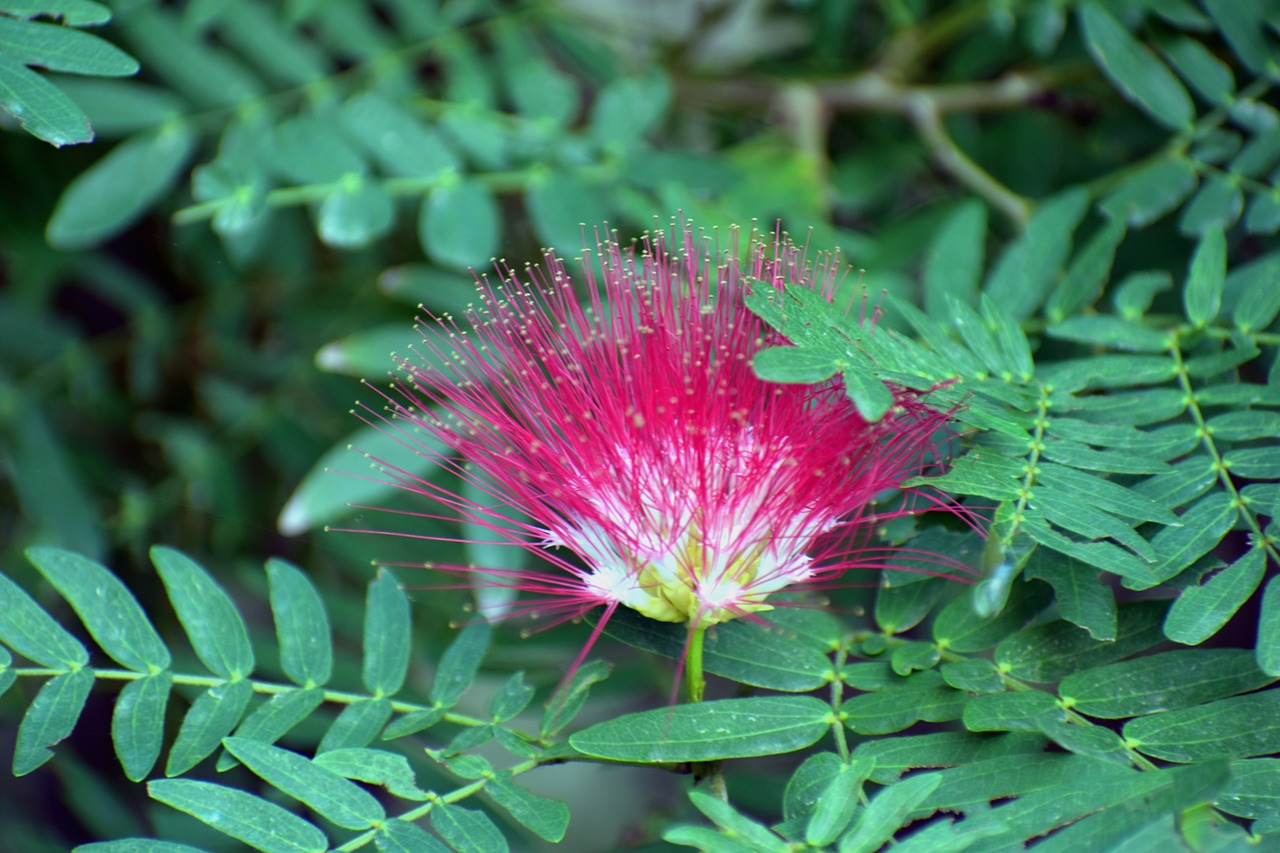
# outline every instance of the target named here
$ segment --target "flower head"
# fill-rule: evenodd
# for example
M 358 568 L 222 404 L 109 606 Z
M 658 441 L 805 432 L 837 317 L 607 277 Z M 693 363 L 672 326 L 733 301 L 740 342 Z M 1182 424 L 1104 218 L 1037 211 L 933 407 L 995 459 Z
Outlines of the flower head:
M 433 498 L 448 516 L 484 525 L 503 541 L 539 553 L 552 564 L 543 570 L 473 574 L 479 582 L 515 587 L 533 596 L 518 612 L 551 611 L 570 619 L 597 605 L 629 607 L 653 619 L 703 627 L 770 609 L 770 597 L 787 588 L 832 582 L 851 568 L 883 566 L 886 554 L 865 548 L 867 526 L 913 510 L 909 488 L 895 510 L 876 509 L 876 495 L 897 489 L 936 461 L 935 437 L 949 417 L 926 406 L 919 392 L 893 387 L 894 406 L 881 421 L 866 422 L 839 384 L 789 385 L 762 382 L 751 369 L 752 358 L 762 347 L 786 342 L 745 307 L 744 296 L 752 289 L 804 285 L 832 298 L 839 268 L 829 256 L 812 263 L 786 240 L 752 241 L 747 262 L 710 248 L 710 238 L 675 228 L 626 247 L 607 241 L 582 257 L 585 299 L 554 255 L 522 276 L 504 268 L 497 283 L 484 279 L 466 331 L 449 318 L 440 318 L 447 335 L 426 335 L 416 358 L 405 359 L 389 399 L 391 419 L 421 452 L 427 452 L 413 433 L 425 433 L 452 449 L 442 463 L 527 519 L 515 525 L 497 509 L 477 504 L 435 483 L 392 471 L 398 485 Z M 439 567 L 462 573 L 483 572 L 485 567 Z

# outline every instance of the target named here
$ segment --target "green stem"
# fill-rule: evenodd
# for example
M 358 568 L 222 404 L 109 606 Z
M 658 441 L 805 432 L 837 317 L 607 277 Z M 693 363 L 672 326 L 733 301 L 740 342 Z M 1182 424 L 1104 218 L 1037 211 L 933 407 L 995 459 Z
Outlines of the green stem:
M 689 703 L 697 703 L 703 701 L 706 685 L 703 667 L 703 658 L 704 642 L 707 626 L 703 624 L 696 627 L 690 627 L 686 658 L 686 686 Z
M 704 623 L 695 625 L 691 623 L 686 653 L 685 670 L 686 687 L 689 703 L 703 702 L 706 685 L 703 666 L 703 658 L 705 634 L 708 626 Z M 727 802 L 728 798 L 722 762 L 717 760 L 706 762 L 695 762 L 691 767 L 696 785 L 701 785 L 710 793 L 723 801 Z

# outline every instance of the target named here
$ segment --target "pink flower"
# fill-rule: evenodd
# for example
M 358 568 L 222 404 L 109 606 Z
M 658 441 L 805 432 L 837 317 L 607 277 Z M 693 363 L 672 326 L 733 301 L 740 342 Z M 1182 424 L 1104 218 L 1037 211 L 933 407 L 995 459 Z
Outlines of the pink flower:
M 483 280 L 468 331 L 441 317 L 444 334 L 426 334 L 418 358 L 402 359 L 385 421 L 416 452 L 429 453 L 418 436 L 429 435 L 453 449 L 440 463 L 528 520 L 515 524 L 495 509 L 382 463 L 399 486 L 433 499 L 438 508 L 422 515 L 478 522 L 503 542 L 533 551 L 551 565 L 539 569 L 498 573 L 484 567 L 433 566 L 483 583 L 520 589 L 528 598 L 515 613 L 550 612 L 564 620 L 603 604 L 606 620 L 620 604 L 657 620 L 699 628 L 771 609 L 770 597 L 785 589 L 828 585 L 851 569 L 883 567 L 892 552 L 865 548 L 872 523 L 945 504 L 902 483 L 938 464 L 935 443 L 949 416 L 928 407 L 916 391 L 892 387 L 895 405 L 879 423 L 864 421 L 837 381 L 812 386 L 765 383 L 754 375 L 750 361 L 761 348 L 786 342 L 743 306 L 743 296 L 751 288 L 812 287 L 832 299 L 839 268 L 830 256 L 811 263 L 786 240 L 752 241 L 746 264 L 710 247 L 710 238 L 675 229 L 624 248 L 611 241 L 584 255 L 585 306 L 566 269 L 553 255 L 522 277 L 504 268 L 498 283 Z M 877 508 L 876 497 L 889 490 L 903 490 L 893 509 Z

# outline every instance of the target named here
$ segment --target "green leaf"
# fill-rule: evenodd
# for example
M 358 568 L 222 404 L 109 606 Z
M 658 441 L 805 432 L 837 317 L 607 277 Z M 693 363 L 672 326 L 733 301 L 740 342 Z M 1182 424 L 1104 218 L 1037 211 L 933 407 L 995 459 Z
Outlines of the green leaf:
M 957 205 L 938 230 L 926 254 L 924 272 L 924 306 L 930 316 L 943 321 L 947 320 L 946 297 L 950 297 L 968 305 L 976 304 L 977 288 L 982 273 L 987 229 L 987 206 L 975 198 Z
M 1225 761 L 1169 770 L 1140 773 L 1108 763 L 1070 755 L 1067 761 L 1050 768 L 1060 771 L 1074 769 L 1076 776 L 1060 778 L 1054 789 L 1025 794 L 999 812 L 1001 825 L 1006 829 L 1003 838 L 1018 839 L 1039 836 L 1065 824 L 1071 824 L 1037 845 L 1052 853 L 1067 853 L 1079 850 L 1149 850 L 1180 846 L 1180 840 L 1173 830 L 1172 815 L 1206 803 L 1225 783 L 1229 774 Z M 1152 827 L 1171 830 L 1154 839 L 1145 831 Z M 1127 843 L 1132 837 L 1138 840 L 1131 846 Z M 1073 769 L 1070 762 L 1079 762 Z
M 1149 309 L 1156 294 L 1172 289 L 1172 277 L 1167 271 L 1133 273 L 1128 276 L 1114 289 L 1113 304 L 1121 316 L 1130 321 L 1140 320 Z
M 1280 228 L 1280 192 L 1274 191 L 1253 196 L 1245 216 L 1245 229 L 1250 234 L 1275 234 Z
M 399 819 L 392 819 L 383 823 L 375 837 L 377 848 L 381 853 L 449 853 L 449 848 L 421 828 L 412 823 Z
M 1111 763 L 1072 755 L 1015 754 L 1002 758 L 992 758 L 939 772 L 943 782 L 928 800 L 928 808 L 960 810 L 983 805 L 993 798 L 1016 796 L 1023 805 L 1044 805 L 1031 799 L 1031 795 L 1043 793 L 1060 798 L 1062 807 L 1056 815 L 1050 816 L 1050 825 L 1039 829 L 1046 831 L 1065 818 L 1069 809 L 1080 809 L 1075 814 L 1086 814 L 1095 799 L 1103 799 L 1095 808 L 1109 805 L 1108 797 L 1117 798 L 1117 787 L 1121 790 L 1146 775 Z M 1094 794 L 1087 803 L 1076 802 L 1083 788 Z M 1014 812 L 1007 812 L 1000 817 L 1012 817 Z
M 1231 763 L 1232 780 L 1220 794 L 1214 804 L 1219 809 L 1233 815 L 1249 818 L 1255 818 L 1280 815 L 1280 759 L 1271 758 L 1240 759 Z
M 123 138 L 181 117 L 187 107 L 186 102 L 172 91 L 127 79 L 62 78 L 57 85 L 84 110 L 98 138 Z
M 379 749 L 361 748 L 339 748 L 318 753 L 312 760 L 314 764 L 332 771 L 342 777 L 385 787 L 392 796 L 415 801 L 426 801 L 429 795 L 417 786 L 416 777 L 405 756 Z
M 1002 679 L 993 664 L 984 660 L 967 659 L 943 663 L 939 670 L 947 684 L 957 689 L 976 694 L 1001 692 L 1004 688 Z
M 876 374 L 873 364 L 863 356 L 850 350 L 846 355 L 843 373 L 844 387 L 847 396 L 852 400 L 863 419 L 870 423 L 878 422 L 887 413 L 894 403 L 893 395 L 889 388 Z
M 341 249 L 355 249 L 364 247 L 385 235 L 392 228 L 395 212 L 393 200 L 381 183 L 368 177 L 353 174 L 345 177 L 322 201 L 316 215 L 317 232 L 324 244 Z
M 1181 517 L 1181 527 L 1170 526 L 1156 533 L 1150 542 L 1158 556 L 1157 562 L 1150 567 L 1151 580 L 1141 582 L 1126 578 L 1126 585 L 1136 589 L 1149 588 L 1170 579 L 1215 547 L 1235 524 L 1237 513 L 1230 496 L 1223 492 L 1214 492 L 1188 509 Z
M 501 774 L 489 779 L 484 791 L 496 802 L 510 813 L 515 820 L 541 838 L 552 843 L 558 843 L 563 839 L 569 823 L 570 809 L 565 803 L 535 795 L 514 783 L 509 774 Z
M 517 111 L 521 114 L 561 128 L 575 118 L 579 110 L 579 87 L 575 78 L 561 71 L 551 62 L 545 60 L 537 47 L 527 38 L 516 37 L 516 33 L 524 33 L 525 29 L 513 23 L 498 30 L 500 53 L 499 65 L 504 73 L 505 83 Z
M 408 600 L 396 577 L 388 571 L 382 570 L 369 585 L 367 597 L 364 628 L 363 683 L 376 697 L 393 696 L 402 688 L 407 671 L 409 654 L 412 644 L 412 635 Z
M 831 725 L 831 707 L 819 700 L 808 696 L 770 696 L 719 700 L 630 714 L 591 726 L 571 736 L 569 742 L 574 749 L 595 757 L 642 763 L 664 763 L 713 760 L 776 754 L 801 749 L 816 742 Z
M 1176 464 L 1174 470 L 1141 482 L 1135 486 L 1135 490 L 1171 508 L 1176 508 L 1197 497 L 1217 483 L 1218 477 L 1214 459 L 1206 454 L 1198 454 Z
M 430 814 L 433 828 L 457 853 L 507 853 L 509 845 L 500 830 L 485 813 L 441 802 L 436 803 Z
M 1070 497 L 1091 503 L 1097 509 L 1136 521 L 1152 521 L 1167 525 L 1179 523 L 1176 515 L 1146 495 L 1101 477 L 1064 466 L 1042 461 L 1038 464 L 1037 480 Z M 1092 438 L 1096 441 L 1102 441 L 1101 436 L 1094 434 Z M 1050 429 L 1063 422 L 1055 419 Z
M 1061 681 L 1058 692 L 1073 709 L 1089 716 L 1116 719 L 1189 707 L 1256 689 L 1276 679 L 1259 671 L 1253 663 L 1251 650 L 1239 649 L 1189 649 L 1158 654 L 1075 673 Z
M 1048 693 L 1033 691 L 1004 692 L 978 696 L 966 704 L 962 718 L 965 726 L 969 731 L 1039 731 L 1045 721 L 1066 722 L 1067 717 L 1064 708 Z
M 924 581 L 903 586 L 891 587 L 882 584 L 877 590 L 874 615 L 877 625 L 887 634 L 901 633 L 915 626 L 927 616 L 946 581 L 940 578 L 931 578 Z
M 424 199 L 419 221 L 419 238 L 423 248 L 430 257 L 443 266 L 462 269 L 487 266 L 498 250 L 501 225 L 497 204 L 490 190 L 478 180 L 461 179 L 442 184 Z
M 1025 382 L 1030 380 L 1034 371 L 1033 359 L 1029 342 L 1025 333 L 1018 322 L 984 293 L 980 300 L 980 304 L 983 321 L 994 336 L 1002 367 L 1001 377 L 1009 381 L 1018 380 Z
M 18 727 L 13 756 L 13 775 L 22 776 L 35 770 L 53 757 L 52 747 L 69 736 L 77 723 L 95 679 L 92 669 L 82 668 L 56 676 L 43 685 L 27 710 Z
M 112 719 L 112 736 L 113 744 L 127 778 L 134 782 L 141 781 L 150 773 L 159 755 L 164 739 L 165 714 L 173 679 L 170 672 L 161 672 L 133 681 L 125 686 L 116 701 Z
M 0 54 L 0 107 L 18 122 L 27 132 L 57 147 L 92 141 L 94 135 L 87 118 L 78 106 L 64 93 L 41 76 L 5 54 Z
M 671 98 L 670 83 L 665 73 L 656 66 L 652 67 L 642 76 L 616 78 L 601 88 L 591 109 L 589 132 L 593 140 L 603 147 L 623 150 L 643 145 L 643 137 L 662 121 L 668 110 Z
M 1146 540 L 1127 523 L 1087 505 L 1078 503 L 1068 495 L 1049 487 L 1041 487 L 1032 494 L 1031 506 L 1042 513 L 1046 520 L 1061 528 L 1094 540 L 1109 537 L 1147 561 L 1154 561 L 1155 553 Z
M 384 809 L 372 795 L 330 770 L 297 753 L 250 739 L 229 736 L 223 743 L 230 753 L 257 775 L 274 787 L 304 804 L 338 826 L 355 830 L 364 830 L 387 818 Z
M 1099 582 L 1099 574 L 1096 569 L 1070 557 L 1039 548 L 1023 571 L 1028 578 L 1039 578 L 1049 583 L 1054 589 L 1061 614 L 1067 620 L 1086 630 L 1095 640 L 1112 641 L 1116 639 L 1117 621 L 1116 603 L 1112 590 Z
M 939 786 L 942 777 L 934 772 L 911 777 L 892 785 L 876 794 L 865 809 L 859 816 L 853 829 L 841 839 L 837 849 L 841 853 L 873 853 L 892 838 L 899 828 L 906 824 L 912 812 L 922 804 Z
M 560 258 L 572 258 L 580 256 L 584 245 L 594 247 L 593 231 L 609 218 L 611 210 L 602 199 L 607 198 L 605 187 L 589 184 L 574 170 L 558 169 L 544 174 L 539 173 L 528 183 L 525 199 L 526 209 L 543 247 L 555 249 Z
M 127 76 L 137 73 L 139 66 L 137 61 L 107 41 L 92 34 L 70 27 L 56 24 L 26 21 L 0 16 L 0 50 L 9 58 L 25 65 L 42 67 L 53 71 L 96 76 Z
M 1254 0 L 1203 0 L 1202 4 L 1212 17 L 1228 44 L 1248 69 L 1256 74 L 1273 71 L 1277 59 L 1276 52 L 1267 40 L 1262 5 Z
M 695 807 L 715 823 L 731 839 L 741 839 L 744 845 L 743 849 L 765 853 L 786 853 L 791 849 L 784 840 L 757 822 L 743 815 L 727 802 L 698 790 L 693 790 L 688 794 Z
M 491 637 L 491 630 L 488 622 L 476 621 L 466 626 L 448 647 L 442 656 L 430 689 L 430 700 L 434 705 L 445 707 L 453 706 L 472 683 L 487 651 Z
M 901 643 L 894 648 L 890 656 L 891 668 L 897 675 L 909 675 L 912 671 L 929 669 L 936 665 L 940 658 L 940 651 L 935 644 L 921 641 Z
M 809 756 L 799 766 L 788 781 L 783 796 L 783 812 L 788 823 L 796 822 L 812 814 L 818 804 L 819 799 L 834 777 L 840 773 L 847 765 L 839 756 L 831 752 L 820 752 Z
M 107 155 L 79 174 L 64 190 L 48 224 L 46 234 L 51 244 L 61 249 L 78 249 L 97 245 L 125 230 L 154 206 L 176 183 L 195 147 L 197 136 L 185 123 L 172 123 L 157 131 L 140 134 L 122 142 Z
M 1065 722 L 1055 719 L 1041 718 L 1040 723 L 1040 730 L 1061 747 L 1073 753 L 1106 761 L 1127 767 L 1131 766 L 1132 762 L 1131 756 L 1120 736 L 1109 728 L 1076 721 Z
M 1210 230 L 1228 228 L 1236 222 L 1243 208 L 1243 194 L 1239 184 L 1239 178 L 1233 175 L 1214 175 L 1207 179 L 1184 209 L 1179 224 L 1180 232 L 1190 237 L 1202 237 Z
M 812 847 L 823 847 L 833 842 L 850 823 L 858 806 L 863 784 L 875 767 L 874 761 L 864 757 L 855 759 L 847 765 L 843 764 L 828 780 L 817 797 L 804 833 L 805 843 Z
M 987 280 L 984 289 L 993 301 L 1006 308 L 1015 319 L 1021 320 L 1031 315 L 1040 305 L 1059 268 L 1069 253 L 1072 233 L 1086 212 L 1089 201 L 1088 193 L 1079 188 L 1066 191 L 1042 203 L 1022 233 L 1002 254 Z
M 1233 450 L 1224 455 L 1224 465 L 1234 476 L 1251 479 L 1280 479 L 1280 447 L 1268 447 L 1248 448 Z
M 1202 327 L 1214 319 L 1220 309 L 1227 262 L 1225 237 L 1221 229 L 1211 228 L 1205 232 L 1192 260 L 1184 295 L 1184 304 L 1188 319 L 1197 327 Z
M 1236 305 L 1233 316 L 1234 324 L 1245 333 L 1260 331 L 1270 326 L 1280 311 L 1280 288 L 1275 287 L 1275 282 L 1268 276 L 1259 276 L 1248 284 Z
M 392 704 L 385 696 L 354 701 L 344 708 L 327 731 L 317 747 L 317 752 L 324 752 L 333 749 L 365 746 L 376 738 L 386 725 L 392 714 Z
M 168 650 L 133 595 L 118 578 L 102 565 L 79 555 L 58 549 L 37 547 L 26 549 L 27 558 L 70 604 L 99 646 L 121 665 L 138 672 L 156 672 L 169 666 L 171 658 Z
M 1256 648 L 1257 663 L 1262 670 L 1270 675 L 1280 676 L 1280 575 L 1267 582 L 1261 602 Z
M 1061 281 L 1046 304 L 1045 313 L 1050 320 L 1057 322 L 1096 302 L 1110 274 L 1116 250 L 1126 235 L 1124 219 L 1113 219 L 1096 232 L 1071 263 Z
M 905 771 L 923 767 L 942 767 L 969 764 L 1005 757 L 1020 757 L 1024 760 L 1033 760 L 1044 752 L 1045 739 L 1038 734 L 1022 733 L 996 734 L 979 734 L 962 731 L 950 731 L 929 734 L 870 739 L 859 744 L 854 751 L 854 757 L 875 760 L 875 768 L 870 779 L 882 784 L 893 782 Z
M 1203 583 L 1187 587 L 1173 604 L 1165 620 L 1164 632 L 1169 639 L 1189 645 L 1199 644 L 1218 632 L 1253 593 L 1262 579 L 1267 558 L 1261 548 L 1254 548 Z
M 360 92 L 342 105 L 342 122 L 352 140 L 363 146 L 377 160 L 383 172 L 395 177 L 418 178 L 436 178 L 460 168 L 461 163 L 439 134 L 376 92 Z
M 41 401 L 28 396 L 14 396 L 16 386 L 11 385 L 8 395 L 5 435 L 0 446 L 0 459 L 28 523 L 35 527 L 35 537 L 59 543 L 67 549 L 90 555 L 101 554 L 105 549 L 98 508 L 82 480 L 70 446 L 52 427 L 41 409 Z M 5 333 L 13 340 L 23 340 L 35 364 L 43 358 L 30 348 L 47 337 L 53 350 L 46 359 L 78 352 L 79 345 L 68 338 L 59 341 L 62 331 L 36 316 L 15 310 L 16 305 L 10 301 L 3 310 L 14 317 Z
M 363 91 L 343 103 L 339 116 L 350 139 L 363 147 L 374 157 L 385 174 L 395 177 L 436 178 L 461 168 L 457 157 L 437 132 L 421 122 L 413 115 L 374 91 Z
M 207 853 L 203 850 L 184 844 L 174 842 L 140 838 L 130 838 L 103 842 L 96 842 L 79 845 L 73 849 L 73 853 Z
M 1190 96 L 1169 69 L 1146 47 L 1134 39 L 1110 13 L 1093 1 L 1079 6 L 1080 21 L 1087 47 L 1099 66 L 1126 97 L 1170 130 L 1179 131 L 1189 129 L 1196 113 Z
M 989 325 L 975 310 L 964 303 L 953 298 L 947 301 L 947 310 L 950 324 L 958 334 L 970 351 L 981 359 L 990 375 L 1013 377 L 1015 366 L 1006 362 L 991 332 Z M 988 306 L 992 303 L 984 293 L 984 304 Z
M 0 640 L 19 654 L 47 668 L 77 670 L 88 665 L 89 658 L 85 647 L 62 627 L 24 591 L 5 575 L 0 574 Z
M 1168 334 L 1116 317 L 1105 315 L 1093 315 L 1070 318 L 1046 328 L 1046 333 L 1052 337 L 1112 348 L 1142 352 L 1166 352 L 1171 344 Z
M 245 678 L 210 687 L 206 692 L 199 695 L 184 717 L 177 737 L 168 755 L 164 774 L 171 777 L 183 775 L 215 750 L 240 721 L 253 695 L 251 683 Z
M 266 564 L 270 593 L 270 600 L 280 651 L 281 668 L 293 682 L 303 687 L 322 686 L 329 681 L 332 671 L 332 641 L 328 615 L 317 589 L 300 569 L 279 558 L 270 558 Z
M 288 86 L 304 87 L 318 82 L 336 71 L 318 46 L 299 29 L 293 26 L 292 14 L 280 15 L 268 4 L 249 3 L 236 7 L 234 13 L 217 16 L 219 38 L 272 78 Z M 188 22 L 196 13 L 196 8 L 187 8 Z
M 1074 672 L 1133 655 L 1158 643 L 1161 638 L 1160 625 L 1163 620 L 1167 601 L 1140 601 L 1119 605 L 1117 635 L 1114 642 L 1099 642 L 1082 629 L 1067 621 L 1060 620 L 1024 629 L 1008 637 L 997 646 L 995 658 L 1001 670 L 1016 677 L 1039 683 L 1053 683 Z
M 1171 156 L 1157 160 L 1130 173 L 1118 187 L 1102 200 L 1100 207 L 1111 218 L 1125 223 L 1132 228 L 1142 228 L 1156 221 L 1178 207 L 1197 186 L 1198 174 L 1195 164 L 1185 157 Z
M 587 698 L 591 686 L 606 679 L 612 671 L 612 665 L 605 661 L 596 660 L 587 662 L 569 675 L 559 686 L 548 702 L 541 722 L 540 731 L 543 737 L 557 733 L 571 722 L 581 710 Z
M 752 360 L 752 365 L 758 377 L 767 381 L 783 383 L 817 383 L 829 379 L 841 370 L 840 364 L 824 353 L 792 346 L 772 346 L 758 351 Z
M 66 25 L 75 27 L 99 25 L 111 20 L 112 14 L 109 8 L 99 3 L 88 0 L 6 0 L 4 7 L 6 13 L 20 18 L 31 18 L 44 16 L 61 18 Z
M 1022 627 L 1048 606 L 1053 598 L 1049 587 L 1040 583 L 1016 583 L 1011 589 L 1008 603 L 998 615 L 986 618 L 979 617 L 976 611 L 974 598 L 976 588 L 968 588 L 939 612 L 933 623 L 932 634 L 939 645 L 949 650 L 965 653 L 980 651 L 995 645 L 1004 637 Z
M 266 853 L 321 853 L 329 848 L 325 835 L 318 827 L 259 797 L 233 788 L 202 781 L 169 779 L 149 781 L 147 788 L 150 797 L 192 816 L 221 832 Z
M 1280 688 L 1244 695 L 1179 710 L 1174 710 L 1130 720 L 1123 728 L 1124 737 L 1136 748 L 1147 755 L 1175 762 L 1196 762 L 1219 757 L 1249 757 L 1280 752 Z
M 717 625 L 706 637 L 704 647 L 704 667 L 707 671 L 744 684 L 787 692 L 806 692 L 827 684 L 831 666 L 828 645 L 800 635 L 785 622 L 785 611 L 764 615 L 767 625 L 752 621 L 737 620 Z M 625 608 L 619 608 L 606 624 L 605 633 L 630 645 L 678 660 L 682 658 L 688 633 L 684 626 L 657 622 Z
M 1198 40 L 1181 36 L 1161 42 L 1160 49 L 1178 73 L 1203 97 L 1218 106 L 1230 107 L 1235 95 L 1235 81 L 1230 66 L 1220 60 Z
M 1029 509 L 1025 512 L 1021 531 L 1036 542 L 1092 566 L 1108 571 L 1136 584 L 1150 582 L 1150 573 L 1145 562 L 1134 554 L 1108 542 L 1080 542 L 1064 535 L 1052 527 L 1038 511 Z
M 965 694 L 944 684 L 940 674 L 933 670 L 914 673 L 904 679 L 897 679 L 884 689 L 851 698 L 842 705 L 841 714 L 848 728 L 865 735 L 885 734 L 907 728 L 918 721 L 941 722 L 960 718 L 968 698 Z
M 358 177 L 365 169 L 364 161 L 339 133 L 333 116 L 316 112 L 306 112 L 287 119 L 274 127 L 271 139 L 273 143 L 273 166 L 290 180 L 302 184 L 327 184 L 340 182 L 349 177 Z
M 324 690 L 318 687 L 290 689 L 274 695 L 267 701 L 256 708 L 242 722 L 235 733 L 238 738 L 255 740 L 267 743 L 273 743 L 314 712 L 324 702 Z M 224 754 L 219 761 L 219 771 L 227 769 L 236 763 Z
M 667 843 L 696 848 L 707 853 L 754 853 L 753 849 L 729 836 L 707 827 L 699 826 L 677 825 L 663 832 L 662 839 Z
M 149 553 L 164 584 L 169 597 L 197 656 L 208 669 L 221 677 L 231 679 L 248 677 L 254 670 L 254 657 L 244 622 L 229 596 L 203 568 L 177 550 L 156 545 Z
M 504 722 L 513 718 L 524 710 L 532 699 L 535 692 L 534 688 L 524 684 L 524 672 L 517 672 L 508 678 L 494 695 L 490 703 L 490 716 L 494 722 Z
M 382 740 L 392 740 L 422 731 L 433 726 L 443 718 L 446 709 L 438 708 L 432 708 L 406 714 L 393 722 L 384 730 Z
M 0 698 L 9 689 L 16 680 L 17 675 L 13 670 L 13 659 L 8 649 L 0 644 Z
M 1251 410 L 1226 413 L 1209 418 L 1207 424 L 1210 433 L 1215 439 L 1231 441 L 1243 441 L 1266 438 L 1273 438 L 1280 434 L 1280 413 L 1260 410 Z

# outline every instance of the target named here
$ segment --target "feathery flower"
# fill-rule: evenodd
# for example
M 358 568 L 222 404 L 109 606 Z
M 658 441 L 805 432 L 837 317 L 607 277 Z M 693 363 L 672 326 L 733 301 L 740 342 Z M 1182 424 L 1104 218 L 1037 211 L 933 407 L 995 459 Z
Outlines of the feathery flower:
M 481 583 L 518 589 L 531 596 L 512 613 L 550 613 L 564 621 L 602 604 L 607 610 L 596 631 L 620 605 L 656 620 L 689 624 L 691 631 L 770 609 L 770 596 L 785 589 L 828 584 L 851 569 L 883 567 L 891 552 L 866 548 L 868 526 L 944 503 L 908 488 L 895 509 L 876 508 L 876 497 L 937 464 L 935 438 L 949 417 L 924 405 L 919 392 L 893 386 L 894 406 L 878 423 L 864 421 L 837 381 L 811 386 L 768 383 L 755 377 L 750 360 L 761 348 L 786 342 L 746 308 L 742 298 L 751 289 L 804 285 L 833 298 L 839 265 L 827 255 L 812 263 L 786 239 L 753 240 L 745 264 L 683 227 L 623 247 L 608 241 L 584 255 L 585 305 L 563 264 L 549 252 L 544 267 L 526 269 L 526 280 L 502 267 L 498 283 L 483 279 L 467 332 L 448 317 L 439 319 L 445 334 L 428 333 L 387 396 L 391 423 L 407 447 L 429 454 L 423 434 L 452 448 L 440 464 L 485 491 L 498 508 L 481 505 L 435 483 L 382 464 L 399 486 L 435 500 L 437 509 L 420 515 L 464 520 L 488 528 L 498 540 L 536 552 L 551 566 L 524 571 L 432 565 Z M 527 520 L 513 524 L 500 505 L 516 509 Z

